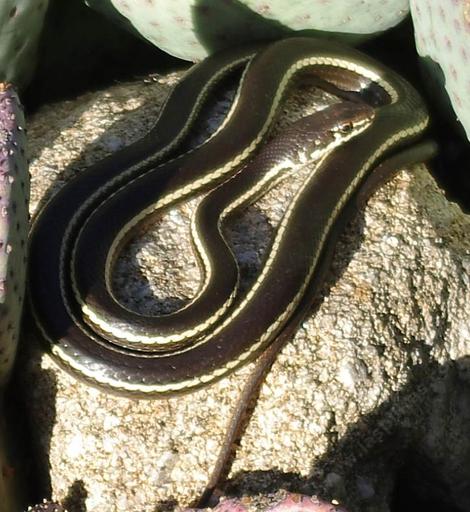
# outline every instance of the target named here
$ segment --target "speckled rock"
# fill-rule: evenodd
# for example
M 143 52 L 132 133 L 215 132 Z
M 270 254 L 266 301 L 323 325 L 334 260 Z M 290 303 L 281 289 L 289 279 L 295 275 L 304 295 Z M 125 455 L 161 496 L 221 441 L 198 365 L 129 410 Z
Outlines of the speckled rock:
M 87 4 L 103 12 L 112 19 L 136 31 L 156 46 L 177 57 L 192 61 L 197 61 L 219 49 L 249 41 L 276 39 L 294 32 L 332 37 L 356 43 L 394 26 L 406 17 L 409 11 L 408 0 L 304 0 L 293 2 L 282 0 L 244 0 L 216 2 L 209 0 L 173 0 L 169 2 L 158 0 L 86 0 Z
M 418 53 L 426 60 L 427 67 L 437 82 L 433 93 L 445 97 L 445 101 L 449 101 L 458 119 L 465 130 L 468 138 L 470 139 L 470 3 L 466 0 L 454 0 L 445 4 L 436 0 L 412 0 L 410 1 Z
M 423 165 L 403 172 L 376 193 L 341 238 L 328 279 L 322 290 L 322 305 L 310 314 L 280 355 L 261 392 L 254 415 L 244 435 L 231 474 L 232 489 L 248 497 L 284 488 L 339 501 L 351 512 L 389 512 L 392 496 L 400 483 L 399 470 L 409 469 L 408 484 L 435 494 L 469 510 L 470 465 L 463 458 L 469 451 L 468 422 L 470 323 L 470 218 L 444 197 Z M 42 456 L 40 467 L 48 468 L 53 495 L 70 511 L 151 511 L 175 502 L 186 507 L 201 493 L 215 459 L 231 410 L 251 369 L 250 365 L 208 388 L 183 397 L 160 401 L 134 401 L 109 396 L 81 384 L 59 370 L 40 349 L 30 331 L 22 368 L 31 419 Z M 151 126 L 174 75 L 114 87 L 41 109 L 30 121 L 32 188 L 31 212 L 68 179 L 97 159 L 136 139 Z M 195 200 L 167 213 L 147 234 L 130 244 L 118 262 L 115 279 L 117 294 L 130 306 L 144 312 L 167 312 L 187 302 L 198 289 L 199 275 L 186 232 Z M 299 183 L 295 180 L 269 193 L 229 229 L 244 277 L 255 274 L 276 222 Z M 304 112 L 333 100 L 318 93 L 304 90 L 288 100 L 280 126 Z M 227 99 L 222 98 L 219 111 L 226 109 Z

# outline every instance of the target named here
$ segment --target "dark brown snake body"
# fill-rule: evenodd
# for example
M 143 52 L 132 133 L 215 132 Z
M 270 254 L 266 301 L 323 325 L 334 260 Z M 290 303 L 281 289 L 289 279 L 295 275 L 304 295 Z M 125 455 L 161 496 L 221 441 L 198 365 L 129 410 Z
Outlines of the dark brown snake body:
M 164 396 L 189 391 L 215 381 L 259 355 L 277 336 L 301 302 L 303 294 L 315 273 L 323 248 L 335 229 L 336 219 L 368 175 L 385 157 L 413 143 L 427 127 L 428 117 L 419 96 L 403 79 L 357 51 L 333 43 L 304 38 L 294 38 L 277 42 L 256 53 L 252 48 L 217 55 L 191 70 L 170 96 L 154 129 L 141 140 L 83 172 L 55 195 L 34 221 L 30 242 L 30 296 L 34 314 L 57 362 L 78 377 L 114 393 L 144 397 Z M 272 124 L 290 82 L 305 70 L 340 90 L 357 92 L 360 96 L 373 98 L 355 106 L 372 116 L 368 126 L 351 124 L 350 138 L 323 159 L 297 195 L 281 223 L 266 260 L 267 264 L 245 297 L 232 304 L 233 270 L 227 293 L 221 291 L 224 274 L 212 272 L 225 249 L 215 229 L 201 212 L 196 229 L 202 236 L 206 275 L 217 276 L 187 309 L 181 311 L 181 330 L 173 317 L 155 319 L 132 313 L 116 302 L 108 281 L 119 249 L 143 221 L 182 200 L 213 187 L 233 176 L 257 147 Z M 222 128 L 201 147 L 167 160 L 191 122 L 213 85 L 240 63 L 247 63 L 233 108 Z M 254 173 L 241 173 L 232 184 L 250 181 Z M 237 193 L 221 215 L 234 211 Z M 300 144 L 307 144 L 304 134 L 294 139 Z
M 190 391 L 219 379 L 263 353 L 238 405 L 215 469 L 201 504 L 208 498 L 222 475 L 235 437 L 239 434 L 249 398 L 287 339 L 310 308 L 328 264 L 336 237 L 354 209 L 354 199 L 363 200 L 398 167 L 427 159 L 433 152 L 432 146 L 413 146 L 427 128 L 428 116 L 420 97 L 405 80 L 361 53 L 330 41 L 293 37 L 262 48 L 250 47 L 219 54 L 192 68 L 171 94 L 154 128 L 144 138 L 93 166 L 65 186 L 35 218 L 30 241 L 30 298 L 36 320 L 57 362 L 73 375 L 110 392 L 135 397 L 161 397 Z M 204 270 L 203 288 L 189 306 L 171 315 L 154 318 L 130 312 L 115 300 L 110 284 L 113 265 L 122 247 L 143 221 L 194 195 L 213 188 L 203 200 L 196 213 L 193 232 Z M 258 278 L 242 298 L 237 296 L 238 268 L 222 233 L 223 220 L 314 156 L 321 157 L 284 215 Z M 250 164 L 244 166 L 267 134 L 279 110 L 287 89 L 296 76 L 306 71 L 314 75 L 323 89 L 332 90 L 346 101 L 301 120 L 271 142 Z M 219 131 L 197 149 L 178 155 L 178 147 L 214 86 L 233 69 L 246 66 L 231 113 Z M 318 148 L 335 149 L 323 153 Z

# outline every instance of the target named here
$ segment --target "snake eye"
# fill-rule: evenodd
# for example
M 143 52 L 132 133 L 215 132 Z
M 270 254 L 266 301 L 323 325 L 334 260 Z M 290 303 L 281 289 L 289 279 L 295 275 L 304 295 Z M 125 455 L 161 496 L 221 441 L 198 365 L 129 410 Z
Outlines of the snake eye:
M 338 132 L 345 135 L 351 133 L 351 132 L 353 129 L 353 124 L 350 122 L 344 122 L 338 126 Z

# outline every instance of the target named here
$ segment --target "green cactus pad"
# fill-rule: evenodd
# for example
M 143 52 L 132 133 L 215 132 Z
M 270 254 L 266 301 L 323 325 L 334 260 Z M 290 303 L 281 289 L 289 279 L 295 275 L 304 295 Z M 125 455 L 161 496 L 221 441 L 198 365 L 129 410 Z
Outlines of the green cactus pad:
M 24 117 L 17 95 L 13 87 L 0 83 L 0 387 L 4 384 L 9 375 L 15 356 L 24 295 L 26 266 L 26 251 L 28 228 L 28 216 L 29 180 L 27 159 L 25 149 L 26 141 Z
M 0 81 L 12 82 L 17 86 L 24 87 L 30 79 L 34 70 L 36 60 L 37 46 L 49 0 L 0 0 Z
M 435 63 L 433 71 L 440 85 L 445 87 L 449 99 L 458 119 L 464 128 L 470 140 L 470 3 L 465 0 L 453 0 L 447 3 L 433 0 L 411 0 L 411 7 L 418 53 L 423 57 L 430 59 Z
M 295 2 L 282 0 L 171 0 L 86 0 L 87 4 L 105 13 L 122 24 L 130 24 L 145 38 L 163 50 L 179 58 L 196 61 L 219 49 L 246 41 L 278 38 L 290 33 L 334 35 L 350 42 L 360 42 L 372 34 L 381 32 L 397 24 L 408 14 L 408 0 L 299 0 Z

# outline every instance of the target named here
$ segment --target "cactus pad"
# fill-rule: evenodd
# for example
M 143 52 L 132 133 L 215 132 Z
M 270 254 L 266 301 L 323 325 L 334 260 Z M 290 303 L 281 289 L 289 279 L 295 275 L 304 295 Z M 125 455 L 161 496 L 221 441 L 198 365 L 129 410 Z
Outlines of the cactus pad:
M 49 0 L 0 0 L 0 81 L 6 81 L 22 87 L 26 85 L 32 75 L 35 65 L 38 42 Z
M 105 13 L 122 24 L 129 23 L 145 38 L 166 52 L 183 59 L 196 61 L 221 48 L 238 44 L 244 41 L 278 38 L 292 32 L 320 35 L 324 32 L 352 42 L 358 42 L 375 33 L 381 32 L 401 21 L 408 13 L 408 0 L 299 0 L 295 2 L 283 0 L 173 0 L 165 2 L 161 0 L 86 0 L 87 4 Z
M 454 110 L 465 130 L 468 138 L 470 139 L 470 3 L 465 0 L 452 0 L 452 2 L 443 2 L 436 0 L 412 0 L 411 5 L 417 48 L 420 55 L 431 59 L 440 66 L 448 96 Z
M 26 251 L 28 227 L 28 212 L 27 203 L 29 195 L 29 182 L 28 167 L 25 147 L 26 141 L 24 118 L 17 94 L 12 86 L 0 82 L 0 386 L 4 384 L 10 372 L 15 356 L 24 295 L 26 264 Z

